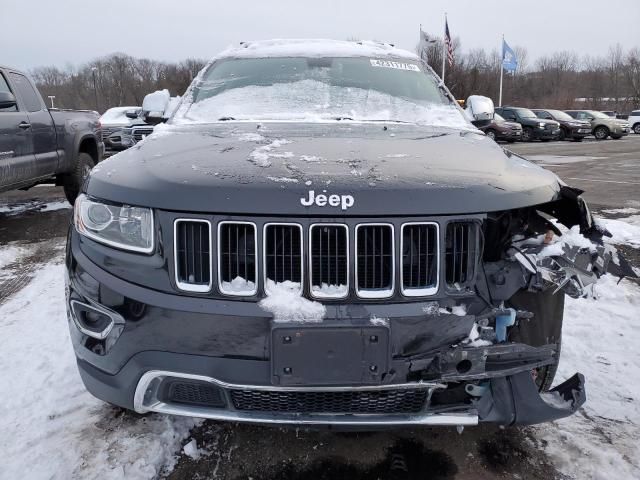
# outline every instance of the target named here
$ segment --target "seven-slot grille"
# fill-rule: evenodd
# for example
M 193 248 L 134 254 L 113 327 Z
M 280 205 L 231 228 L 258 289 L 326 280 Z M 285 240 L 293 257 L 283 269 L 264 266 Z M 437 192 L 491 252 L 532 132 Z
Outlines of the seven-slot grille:
M 302 241 L 302 226 L 295 224 L 267 224 L 264 229 L 264 263 L 265 279 L 278 283 L 289 281 L 297 283 L 302 287 L 302 264 L 303 260 Z
M 445 277 L 447 286 L 451 289 L 461 291 L 475 279 L 476 250 L 477 242 L 477 224 L 473 222 L 451 222 L 447 224 L 445 243 L 446 241 L 445 262 Z
M 438 287 L 439 244 L 438 239 L 438 226 L 433 223 L 411 223 L 403 225 L 401 249 L 402 261 L 401 265 L 402 287 L 403 294 L 407 296 L 416 296 L 436 294 Z
M 348 229 L 346 225 L 334 224 L 317 224 L 311 226 L 310 235 L 310 267 L 311 289 L 313 295 L 320 298 L 338 298 L 345 297 L 348 293 L 349 264 L 348 259 Z
M 353 251 L 349 249 L 349 227 L 344 224 L 319 223 L 310 225 L 307 238 L 301 225 L 292 223 L 266 223 L 261 233 L 262 261 L 258 266 L 257 230 L 254 222 L 224 221 L 218 223 L 214 249 L 211 223 L 205 220 L 187 218 L 175 220 L 174 256 L 176 285 L 182 290 L 203 293 L 212 290 L 213 251 L 217 251 L 218 288 L 221 293 L 230 295 L 251 296 L 256 294 L 258 289 L 257 277 L 260 272 L 266 290 L 271 282 L 279 283 L 289 281 L 300 284 L 301 291 L 305 289 L 305 284 L 315 298 L 344 298 L 349 295 L 350 265 L 354 261 L 355 293 L 362 298 L 390 298 L 395 292 L 396 263 L 400 265 L 399 280 L 402 294 L 408 297 L 429 296 L 438 292 L 441 274 L 449 291 L 466 291 L 475 279 L 478 247 L 479 224 L 472 220 L 446 222 L 442 248 L 438 224 L 434 222 L 410 222 L 402 224 L 398 238 L 401 247 L 396 252 L 394 226 L 390 224 L 368 223 L 357 225 L 353 231 L 356 239 Z
M 257 267 L 256 228 L 254 224 L 247 222 L 220 222 L 219 227 L 218 242 L 219 256 L 218 260 L 219 280 L 219 287 L 222 293 L 233 295 L 252 295 L 256 293 L 257 283 Z
M 208 221 L 200 220 L 180 220 L 175 220 L 175 228 L 174 251 L 177 286 L 184 290 L 196 292 L 205 292 L 210 290 L 212 277 L 211 272 L 211 226 Z
M 369 224 L 356 226 L 356 289 L 359 296 L 365 298 L 382 298 L 391 296 L 394 288 L 395 266 L 394 260 L 395 256 L 393 226 L 386 224 Z

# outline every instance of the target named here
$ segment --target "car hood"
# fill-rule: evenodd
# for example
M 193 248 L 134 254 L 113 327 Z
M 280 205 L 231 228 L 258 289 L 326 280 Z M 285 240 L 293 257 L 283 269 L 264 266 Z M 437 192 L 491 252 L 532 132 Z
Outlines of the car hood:
M 111 157 L 95 167 L 85 185 L 86 192 L 92 196 L 116 202 L 169 210 L 234 214 L 313 216 L 376 215 L 425 215 L 487 212 L 522 207 L 546 202 L 556 198 L 560 187 L 558 178 L 553 174 L 505 150 L 476 130 L 434 129 L 409 125 L 341 123 L 325 124 L 257 124 L 235 123 L 204 126 L 161 126 L 151 135 L 131 149 Z M 311 195 L 351 196 L 354 200 L 334 205 L 305 204 Z
M 498 125 L 505 127 L 521 129 L 522 128 L 521 124 L 517 123 L 518 122 L 505 121 L 503 122 Z

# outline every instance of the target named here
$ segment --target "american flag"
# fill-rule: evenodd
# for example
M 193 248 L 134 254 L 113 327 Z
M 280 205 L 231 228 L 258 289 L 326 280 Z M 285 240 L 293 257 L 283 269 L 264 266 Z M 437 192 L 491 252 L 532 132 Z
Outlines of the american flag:
M 450 34 L 447 20 L 445 20 L 445 44 L 447 52 L 447 55 L 449 66 L 452 66 L 454 61 L 454 54 L 453 47 Z

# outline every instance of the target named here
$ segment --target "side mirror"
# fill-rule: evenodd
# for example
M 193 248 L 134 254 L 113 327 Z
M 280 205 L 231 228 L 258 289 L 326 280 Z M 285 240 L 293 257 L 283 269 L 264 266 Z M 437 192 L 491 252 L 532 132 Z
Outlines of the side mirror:
M 477 95 L 473 95 L 468 97 L 465 103 L 466 107 L 465 111 L 473 125 L 480 128 L 487 126 L 493 121 L 495 111 L 493 101 L 487 97 Z
M 15 97 L 12 93 L 8 92 L 0 92 L 0 108 L 7 108 L 14 107 L 18 104 Z
M 132 119 L 137 119 L 139 116 L 139 111 L 135 110 L 127 110 L 125 114 L 127 118 Z
M 144 113 L 144 119 L 145 123 L 149 124 L 154 126 L 160 123 L 166 122 L 168 120 L 164 116 L 164 111 L 150 111 Z

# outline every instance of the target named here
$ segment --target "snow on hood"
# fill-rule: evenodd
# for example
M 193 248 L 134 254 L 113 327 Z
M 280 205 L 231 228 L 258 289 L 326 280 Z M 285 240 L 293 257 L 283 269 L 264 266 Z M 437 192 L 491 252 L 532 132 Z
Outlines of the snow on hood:
M 300 284 L 295 282 L 288 281 L 277 283 L 271 280 L 267 280 L 266 291 L 268 296 L 259 302 L 259 306 L 264 310 L 273 314 L 273 320 L 276 322 L 303 322 L 308 323 L 321 322 L 326 313 L 326 309 L 321 303 L 312 301 L 302 297 L 300 291 Z
M 414 61 L 419 59 L 417 55 L 408 51 L 384 43 L 371 41 L 348 41 L 321 39 L 273 39 L 260 41 L 245 42 L 238 47 L 231 46 L 218 55 L 215 60 L 223 58 L 253 58 L 276 57 L 352 57 L 401 58 Z

